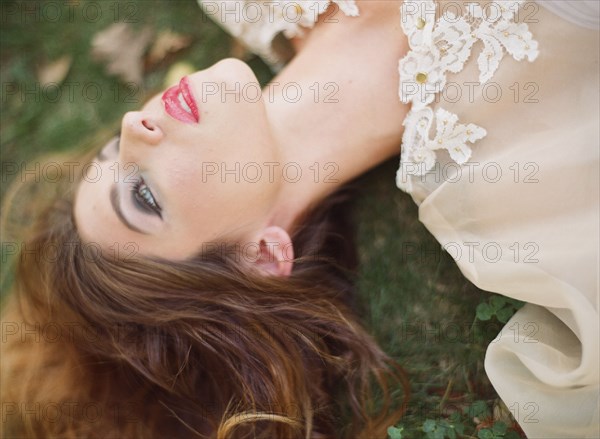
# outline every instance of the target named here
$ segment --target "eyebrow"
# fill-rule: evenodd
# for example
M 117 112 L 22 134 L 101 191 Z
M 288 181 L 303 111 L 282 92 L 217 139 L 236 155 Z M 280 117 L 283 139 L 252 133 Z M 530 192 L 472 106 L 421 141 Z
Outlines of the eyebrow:
M 120 206 L 117 185 L 116 183 L 113 183 L 110 190 L 110 202 L 113 209 L 115 213 L 121 222 L 129 229 L 135 232 L 143 234 L 148 234 L 137 227 L 127 220 L 123 214 Z
M 108 158 L 103 152 L 107 144 L 104 144 L 98 151 L 95 157 L 96 159 L 100 161 L 104 161 Z M 113 140 L 116 136 L 117 148 L 117 152 L 118 154 L 120 148 L 120 144 L 121 130 L 119 130 L 111 139 L 109 142 Z

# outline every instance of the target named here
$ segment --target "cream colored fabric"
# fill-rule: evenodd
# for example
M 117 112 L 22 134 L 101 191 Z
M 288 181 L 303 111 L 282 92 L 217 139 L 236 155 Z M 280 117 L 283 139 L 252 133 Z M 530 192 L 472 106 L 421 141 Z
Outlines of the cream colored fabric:
M 508 323 L 486 352 L 485 366 L 490 380 L 529 438 L 600 438 L 599 423 L 599 252 L 600 242 L 599 187 L 600 115 L 599 54 L 599 32 L 574 24 L 581 9 L 561 10 L 527 2 L 522 9 L 530 31 L 539 43 L 539 55 L 534 62 L 517 61 L 505 55 L 494 77 L 485 85 L 479 84 L 477 59 L 482 43 L 475 43 L 472 54 L 461 73 L 449 74 L 446 89 L 431 106 L 434 111 L 439 107 L 459 116 L 460 120 L 485 128 L 487 135 L 472 145 L 472 157 L 462 167 L 440 154 L 437 167 L 423 179 L 415 177 L 411 194 L 419 206 L 419 218 L 455 259 L 463 274 L 480 288 L 528 302 Z
M 589 28 L 598 30 L 600 27 L 600 0 L 540 0 L 538 3 L 558 15 L 580 26 L 584 26 Z
M 450 78 L 463 90 L 463 98 L 454 103 L 442 98 L 437 105 L 487 129 L 487 136 L 474 144 L 470 167 L 447 167 L 451 181 L 443 181 L 444 171 L 437 180 L 419 187 L 419 218 L 455 259 L 464 275 L 480 288 L 528 302 L 508 323 L 487 351 L 485 362 L 486 371 L 498 393 L 517 418 L 529 438 L 599 438 L 599 288 L 599 151 L 600 147 L 599 130 L 599 32 L 574 25 L 544 8 L 537 8 L 529 29 L 539 44 L 539 57 L 532 63 L 505 57 L 488 88 L 474 87 L 473 99 L 468 99 L 468 82 L 477 82 L 478 72 L 475 60 L 468 61 L 464 70 Z M 502 97 L 496 102 L 496 90 L 501 90 Z

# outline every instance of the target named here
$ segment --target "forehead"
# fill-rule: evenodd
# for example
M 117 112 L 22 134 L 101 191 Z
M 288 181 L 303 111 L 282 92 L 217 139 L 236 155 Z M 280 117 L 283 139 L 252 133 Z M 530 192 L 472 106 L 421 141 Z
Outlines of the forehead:
M 132 233 L 121 224 L 111 207 L 109 198 L 110 188 L 113 182 L 111 178 L 104 176 L 105 172 L 101 172 L 100 178 L 94 178 L 89 174 L 80 181 L 75 193 L 73 213 L 78 232 L 83 242 L 90 246 L 98 247 L 104 252 L 112 252 L 115 245 L 123 244 L 137 240 Z M 93 162 L 93 167 L 101 171 L 110 171 L 107 167 L 98 162 Z

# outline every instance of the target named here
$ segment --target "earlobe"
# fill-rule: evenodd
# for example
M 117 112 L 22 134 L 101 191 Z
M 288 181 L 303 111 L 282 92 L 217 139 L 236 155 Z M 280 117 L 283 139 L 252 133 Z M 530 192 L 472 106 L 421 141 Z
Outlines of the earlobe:
M 288 233 L 280 227 L 276 226 L 269 226 L 262 231 L 258 238 L 258 255 L 252 265 L 261 272 L 268 275 L 283 276 L 290 276 L 293 266 L 294 252 L 292 242 Z

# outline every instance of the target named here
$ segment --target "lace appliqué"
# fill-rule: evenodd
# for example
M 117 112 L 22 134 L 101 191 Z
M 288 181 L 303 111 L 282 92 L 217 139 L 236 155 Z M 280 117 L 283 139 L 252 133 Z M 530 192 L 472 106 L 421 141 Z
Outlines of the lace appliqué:
M 483 42 L 483 49 L 478 58 L 479 80 L 482 84 L 492 78 L 506 52 L 518 61 L 526 58 L 532 63 L 539 54 L 537 41 L 533 40 L 526 23 L 515 23 L 515 17 L 523 0 L 493 1 L 485 9 L 476 3 L 466 3 L 467 11 L 464 16 L 459 16 L 448 10 L 436 21 L 436 5 L 433 0 L 406 0 L 401 7 L 401 26 L 407 36 L 410 50 L 399 62 L 400 85 L 399 90 L 400 101 L 411 104 L 411 108 L 403 123 L 405 127 L 400 164 L 396 177 L 396 185 L 407 193 L 412 191 L 412 176 L 422 176 L 433 168 L 437 160 L 437 150 L 446 149 L 452 160 L 461 165 L 470 160 L 471 150 L 469 145 L 486 136 L 486 130 L 476 125 L 458 123 L 458 116 L 440 108 L 434 113 L 430 106 L 436 95 L 445 88 L 447 72 L 457 73 L 461 71 L 471 54 L 473 45 L 478 41 Z M 432 138 L 430 132 L 435 121 L 436 135 Z
M 283 0 L 273 1 L 235 0 L 220 2 L 205 0 L 199 0 L 206 14 L 224 27 L 235 37 L 241 39 L 249 49 L 260 56 L 278 71 L 283 66 L 282 61 L 272 49 L 272 40 L 281 32 L 286 38 L 301 37 L 305 35 L 305 29 L 314 27 L 320 15 L 326 11 L 334 3 L 346 16 L 359 16 L 359 10 L 354 0 Z

